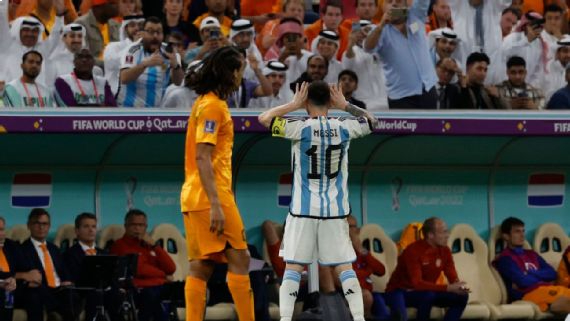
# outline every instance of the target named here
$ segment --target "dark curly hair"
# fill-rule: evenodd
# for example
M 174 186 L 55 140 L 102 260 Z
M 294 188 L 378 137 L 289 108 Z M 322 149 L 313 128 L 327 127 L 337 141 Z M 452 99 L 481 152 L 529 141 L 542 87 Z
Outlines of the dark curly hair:
M 202 61 L 196 71 L 195 77 L 191 77 L 189 87 L 195 91 L 199 95 L 203 95 L 213 91 L 220 99 L 225 100 L 240 86 L 235 82 L 234 71 L 240 69 L 245 62 L 242 53 L 236 48 L 232 46 L 227 46 L 218 49 L 213 52 L 206 58 Z

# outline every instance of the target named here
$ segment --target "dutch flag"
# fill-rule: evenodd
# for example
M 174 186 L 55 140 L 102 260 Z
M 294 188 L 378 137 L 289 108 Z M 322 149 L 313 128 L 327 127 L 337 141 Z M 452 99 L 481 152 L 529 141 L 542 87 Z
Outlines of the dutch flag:
M 15 174 L 12 182 L 11 199 L 11 203 L 12 207 L 30 208 L 39 207 L 49 207 L 52 191 L 52 179 L 51 174 L 43 173 L 18 173 L 20 174 Z
M 278 207 L 289 207 L 291 200 L 292 195 L 291 195 L 293 175 L 292 173 L 286 173 L 280 175 L 279 179 L 278 190 Z
M 537 173 L 529 175 L 528 188 L 528 207 L 559 207 L 563 205 L 565 192 L 565 175 L 558 173 Z

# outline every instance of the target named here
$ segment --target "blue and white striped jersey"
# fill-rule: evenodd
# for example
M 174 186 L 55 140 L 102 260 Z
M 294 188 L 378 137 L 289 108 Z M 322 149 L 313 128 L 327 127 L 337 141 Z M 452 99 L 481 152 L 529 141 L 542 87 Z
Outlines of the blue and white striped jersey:
M 286 138 L 292 141 L 293 184 L 292 191 L 292 200 L 290 206 L 290 213 L 294 215 L 305 216 L 323 219 L 342 217 L 350 214 L 347 183 L 348 175 L 348 153 L 350 140 L 370 134 L 371 130 L 369 123 L 365 118 L 356 119 L 352 118 L 334 118 L 321 116 L 304 120 L 292 118 L 275 118 L 272 123 L 271 128 L 273 136 Z
M 162 98 L 170 82 L 170 75 L 171 67 L 168 59 L 164 58 L 164 62 L 162 65 L 149 67 L 134 81 L 127 84 L 120 84 L 117 102 L 122 107 L 154 107 L 158 108 L 161 104 Z M 121 59 L 121 64 L 120 69 L 132 68 L 140 64 L 142 60 L 153 53 L 145 52 L 142 42 L 136 42 L 127 49 Z M 163 43 L 161 50 L 165 51 L 165 46 Z M 177 58 L 180 61 L 179 55 Z

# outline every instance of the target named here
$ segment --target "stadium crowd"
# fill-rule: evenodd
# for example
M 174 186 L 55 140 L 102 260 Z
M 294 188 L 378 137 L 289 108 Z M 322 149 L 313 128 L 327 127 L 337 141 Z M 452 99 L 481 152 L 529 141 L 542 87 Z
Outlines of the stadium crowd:
M 265 108 L 277 106 L 291 99 L 296 82 L 319 80 L 339 84 L 345 96 L 353 104 L 373 111 L 388 109 L 562 109 L 570 108 L 570 63 L 569 9 L 565 0 L 324 0 L 317 4 L 301 0 L 122 0 L 9 0 L 0 2 L 0 45 L 3 49 L 3 58 L 0 62 L 0 107 L 52 107 L 77 106 L 110 107 L 190 108 L 197 95 L 189 88 L 187 79 L 201 66 L 200 61 L 222 46 L 235 46 L 242 50 L 248 63 L 240 88 L 227 100 L 230 108 Z

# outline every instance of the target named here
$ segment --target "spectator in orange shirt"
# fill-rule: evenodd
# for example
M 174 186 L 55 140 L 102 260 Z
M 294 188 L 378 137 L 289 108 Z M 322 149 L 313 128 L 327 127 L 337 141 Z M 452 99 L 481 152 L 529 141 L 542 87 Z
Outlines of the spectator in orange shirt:
M 138 317 L 140 321 L 148 321 L 151 317 L 155 321 L 168 321 L 163 312 L 161 305 L 161 292 L 164 284 L 172 281 L 172 274 L 176 271 L 176 266 L 174 262 L 170 257 L 160 246 L 156 246 L 154 242 L 147 233 L 147 217 L 144 212 L 133 208 L 126 213 L 124 222 L 125 226 L 125 233 L 122 238 L 114 242 L 110 250 L 111 254 L 122 256 L 130 254 L 138 254 L 137 269 L 133 282 L 137 290 L 135 294 L 135 300 L 138 311 Z
M 357 14 L 356 20 L 350 19 L 346 19 L 342 22 L 341 27 L 345 28 L 352 31 L 352 26 L 353 22 L 358 22 L 358 20 L 363 20 L 370 21 L 375 24 L 379 23 L 381 21 L 375 18 L 375 16 L 378 11 L 378 6 L 376 0 L 355 0 L 356 10 L 356 16 Z
M 263 57 L 266 53 L 275 43 L 279 35 L 279 29 L 278 27 L 282 20 L 272 20 L 265 24 L 265 25 L 256 39 L 256 43 Z M 286 0 L 283 6 L 283 19 L 288 18 L 295 18 L 302 23 L 304 18 L 305 10 L 304 0 Z
M 22 0 L 16 11 L 16 17 L 27 16 L 32 16 L 38 19 L 44 26 L 44 33 L 43 38 L 46 39 L 49 35 L 55 22 L 56 12 L 55 0 Z M 66 25 L 74 21 L 78 16 L 73 4 L 70 0 L 64 0 L 65 8 L 64 21 Z
M 116 21 L 121 22 L 125 16 L 130 16 L 139 14 L 142 10 L 143 6 L 141 0 L 119 0 L 118 3 L 119 11 L 119 15 L 115 19 Z M 93 4 L 92 5 L 93 0 L 81 0 L 81 4 L 79 8 L 80 14 L 83 15 L 85 14 L 92 8 Z
M 274 11 L 274 9 L 279 9 L 279 7 L 276 7 L 278 0 L 266 0 L 262 1 L 256 0 L 241 0 L 241 15 L 243 19 L 250 20 L 254 24 L 256 33 L 259 33 L 262 29 L 266 23 L 279 18 L 279 15 L 276 14 L 279 10 Z
M 86 31 L 86 35 L 85 40 L 89 49 L 96 58 L 97 59 L 102 59 L 104 49 L 108 43 L 115 41 L 119 41 L 119 36 L 120 24 L 111 18 L 118 16 L 118 0 L 92 0 L 93 7 L 89 11 L 88 13 L 80 17 L 76 21 L 76 23 L 83 25 Z M 102 65 L 102 61 L 98 60 L 98 65 Z
M 448 28 L 453 29 L 453 24 L 451 16 L 451 10 L 447 0 L 436 0 L 431 3 L 428 18 L 429 19 L 426 25 L 426 33 L 437 29 L 444 28 Z
M 222 34 L 228 38 L 232 22 L 232 19 L 231 19 L 225 15 L 227 10 L 228 4 L 228 0 L 205 0 L 205 4 L 208 9 L 208 11 L 195 19 L 192 23 L 198 30 L 203 19 L 210 16 L 214 17 L 220 22 Z
M 328 0 L 326 4 L 321 7 L 322 18 L 317 21 L 305 29 L 305 34 L 310 48 L 312 42 L 319 34 L 323 30 L 331 30 L 336 32 L 340 38 L 340 45 L 337 54 L 337 58 L 340 62 L 342 55 L 347 48 L 350 31 L 340 25 L 343 19 L 343 4 L 338 0 Z

